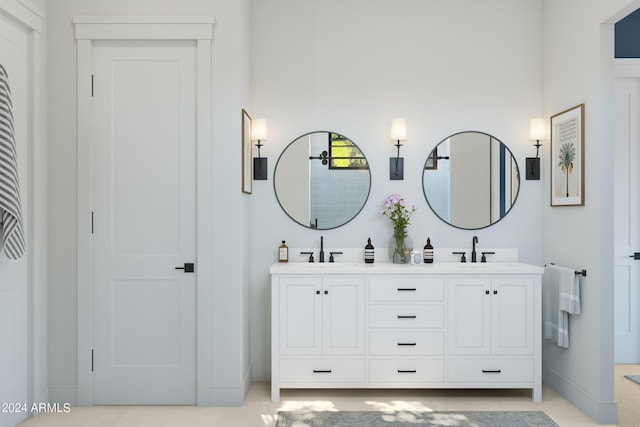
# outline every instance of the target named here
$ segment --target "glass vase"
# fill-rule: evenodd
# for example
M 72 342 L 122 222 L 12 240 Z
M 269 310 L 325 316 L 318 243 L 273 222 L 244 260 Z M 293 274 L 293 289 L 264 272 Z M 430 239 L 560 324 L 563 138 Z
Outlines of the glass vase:
M 401 235 L 396 235 L 392 236 L 389 246 L 389 256 L 392 263 L 400 264 L 409 263 L 410 261 L 410 253 L 413 248 L 413 242 L 411 238 L 405 234 Z

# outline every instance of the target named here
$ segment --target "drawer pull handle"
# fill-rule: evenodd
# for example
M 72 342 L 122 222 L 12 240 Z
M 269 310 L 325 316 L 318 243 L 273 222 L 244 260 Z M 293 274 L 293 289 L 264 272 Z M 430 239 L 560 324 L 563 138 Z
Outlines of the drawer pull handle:
M 400 319 L 415 319 L 418 317 L 415 315 L 398 315 L 397 318 Z
M 400 373 L 415 373 L 418 371 L 416 370 L 402 370 L 398 369 L 397 372 Z
M 415 291 L 418 289 L 414 288 L 398 288 L 396 289 L 400 292 L 405 291 Z
M 418 345 L 414 342 L 415 343 L 400 343 L 400 342 L 396 344 L 399 346 L 415 346 Z
M 496 370 L 488 370 L 482 369 L 482 373 L 501 373 L 501 370 L 500 369 Z
M 330 373 L 333 371 L 331 370 L 315 370 L 314 368 L 313 373 Z

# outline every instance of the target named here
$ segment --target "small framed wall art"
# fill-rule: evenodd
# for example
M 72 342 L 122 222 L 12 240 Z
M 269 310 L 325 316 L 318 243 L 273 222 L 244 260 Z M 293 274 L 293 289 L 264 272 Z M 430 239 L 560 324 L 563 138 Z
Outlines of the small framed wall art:
M 580 104 L 551 117 L 550 169 L 551 173 L 551 206 L 584 206 L 584 179 L 585 175 L 584 164 L 584 104 Z
M 252 194 L 252 152 L 251 137 L 252 119 L 246 110 L 242 109 L 242 192 L 248 194 Z

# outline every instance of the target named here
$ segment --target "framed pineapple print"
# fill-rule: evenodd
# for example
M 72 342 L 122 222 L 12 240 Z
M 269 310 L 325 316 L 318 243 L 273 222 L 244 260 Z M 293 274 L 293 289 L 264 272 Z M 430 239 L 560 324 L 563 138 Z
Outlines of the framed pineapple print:
M 584 206 L 584 108 L 584 104 L 580 104 L 551 117 L 550 147 L 551 193 L 551 206 Z

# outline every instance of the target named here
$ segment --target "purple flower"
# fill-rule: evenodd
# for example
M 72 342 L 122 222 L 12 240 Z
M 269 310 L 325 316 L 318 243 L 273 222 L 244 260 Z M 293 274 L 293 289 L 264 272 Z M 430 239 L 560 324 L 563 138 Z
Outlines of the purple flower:
M 388 216 L 394 227 L 394 232 L 405 230 L 409 223 L 409 219 L 412 213 L 417 209 L 414 204 L 411 209 L 408 209 L 406 203 L 400 194 L 391 194 L 385 199 L 384 206 L 379 212 L 381 216 Z

